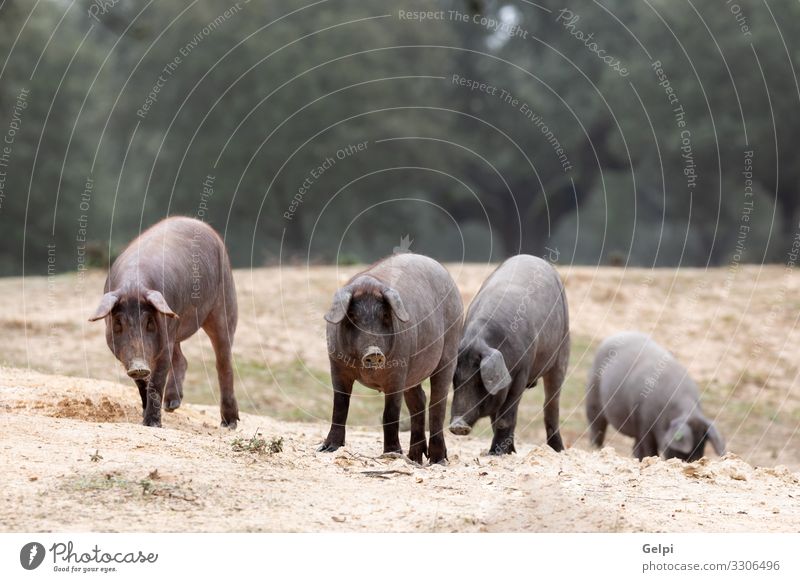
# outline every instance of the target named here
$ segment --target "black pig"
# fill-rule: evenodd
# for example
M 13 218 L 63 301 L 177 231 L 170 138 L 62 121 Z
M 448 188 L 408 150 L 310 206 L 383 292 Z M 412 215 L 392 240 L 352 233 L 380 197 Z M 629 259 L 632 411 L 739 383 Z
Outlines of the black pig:
M 718 455 L 725 454 L 725 444 L 712 422 L 705 417 L 700 408 L 698 387 L 689 376 L 688 371 L 665 349 L 648 336 L 637 332 L 622 332 L 608 338 L 599 345 L 587 385 L 586 404 L 592 443 L 600 448 L 604 441 L 606 428 L 609 422 L 623 434 L 635 438 L 633 454 L 640 459 L 661 454 L 666 458 L 678 458 L 685 461 L 696 461 L 704 455 L 706 441 L 711 442 Z
M 402 453 L 399 437 L 399 421 L 402 398 L 406 402 L 411 418 L 411 439 L 408 457 L 420 464 L 425 454 L 433 464 L 445 462 L 447 454 L 443 431 L 446 411 L 446 399 L 456 363 L 457 349 L 462 327 L 463 307 L 460 294 L 448 271 L 437 261 L 421 255 L 407 253 L 390 256 L 355 276 L 335 294 L 332 306 L 327 314 L 327 338 L 334 397 L 331 429 L 319 451 L 334 451 L 344 444 L 346 420 L 354 381 L 384 393 L 385 405 L 383 417 L 384 453 Z M 425 435 L 425 394 L 420 384 L 430 377 L 429 431 L 431 436 L 427 445 Z
M 569 360 L 570 342 L 567 301 L 562 283 L 557 272 L 547 261 L 528 255 L 517 255 L 502 263 L 484 283 L 468 309 L 455 375 L 450 431 L 458 435 L 468 435 L 478 418 L 491 417 L 494 436 L 489 451 L 491 455 L 515 452 L 514 437 L 519 402 L 526 388 L 535 386 L 539 378 L 543 378 L 545 391 L 544 420 L 548 445 L 557 451 L 564 450 L 559 429 L 559 399 Z

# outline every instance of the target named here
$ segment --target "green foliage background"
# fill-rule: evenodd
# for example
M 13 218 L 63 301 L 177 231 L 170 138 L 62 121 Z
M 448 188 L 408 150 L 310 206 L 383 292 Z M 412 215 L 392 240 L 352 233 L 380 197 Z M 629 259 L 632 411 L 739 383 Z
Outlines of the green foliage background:
M 793 141 L 798 134 L 800 4 L 786 0 L 729 3 L 674 0 L 553 2 L 340 0 L 269 2 L 46 0 L 6 0 L 0 4 L 0 139 L 6 136 L 20 91 L 29 91 L 10 156 L 0 209 L 0 274 L 43 274 L 51 263 L 56 271 L 76 270 L 83 214 L 93 262 L 101 265 L 141 229 L 169 214 L 201 215 L 224 234 L 237 267 L 277 262 L 369 261 L 389 253 L 406 233 L 414 240 L 412 249 L 445 260 L 493 261 L 518 252 L 559 253 L 560 261 L 591 264 L 618 261 L 639 265 L 720 265 L 732 261 L 785 261 L 800 219 L 800 167 Z M 652 65 L 659 60 L 683 106 L 697 175 L 696 187 L 687 188 L 679 127 Z M 519 110 L 522 102 L 539 115 L 563 148 L 572 169 L 565 171 L 548 137 Z M 598 47 L 621 60 L 630 73 L 624 78 L 599 58 L 576 33 L 591 34 Z M 300 186 L 327 157 L 337 161 L 311 183 L 290 220 L 285 217 Z M 160 74 L 185 51 L 145 116 L 137 115 Z M 453 74 L 499 88 L 494 96 L 453 84 Z M 753 198 L 744 196 L 744 151 L 753 150 Z M 420 22 L 403 18 L 399 11 L 442 10 L 443 18 Z M 516 25 L 518 34 L 505 35 L 480 24 L 481 17 Z M 337 150 L 365 141 L 365 150 L 336 160 Z M 563 8 L 580 17 L 569 29 L 556 19 Z M 88 178 L 92 181 L 89 210 L 80 207 Z M 203 202 L 203 183 L 213 176 L 213 193 Z M 502 89 L 519 101 L 515 106 L 498 96 Z

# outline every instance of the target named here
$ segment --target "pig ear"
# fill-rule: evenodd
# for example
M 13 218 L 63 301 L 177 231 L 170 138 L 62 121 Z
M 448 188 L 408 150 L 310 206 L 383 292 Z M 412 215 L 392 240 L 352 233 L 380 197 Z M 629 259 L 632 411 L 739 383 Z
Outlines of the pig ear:
M 328 322 L 334 324 L 340 323 L 344 318 L 348 310 L 352 296 L 352 291 L 346 287 L 337 291 L 334 297 L 332 305 L 329 311 L 325 314 L 324 319 Z
M 490 348 L 488 354 L 481 360 L 480 367 L 481 378 L 486 389 L 489 394 L 495 395 L 508 386 L 511 382 L 511 377 L 506 366 L 502 353 L 495 349 Z
M 674 450 L 687 455 L 693 451 L 695 447 L 695 441 L 693 432 L 685 418 L 676 418 L 669 425 L 665 438 L 665 447 L 670 448 Z
M 389 288 L 383 291 L 383 296 L 390 306 L 394 314 L 401 322 L 405 322 L 409 321 L 410 317 L 398 292 L 394 288 Z
M 89 319 L 89 321 L 96 321 L 105 318 L 112 310 L 116 304 L 119 298 L 116 294 L 109 292 L 102 297 L 101 301 L 94 314 Z
M 706 437 L 711 443 L 715 451 L 719 456 L 723 456 L 726 452 L 724 439 L 721 436 L 714 425 L 710 422 L 708 422 L 706 430 Z
M 161 293 L 155 290 L 148 290 L 145 296 L 146 300 L 161 313 L 171 318 L 178 318 L 177 314 L 174 313 Z

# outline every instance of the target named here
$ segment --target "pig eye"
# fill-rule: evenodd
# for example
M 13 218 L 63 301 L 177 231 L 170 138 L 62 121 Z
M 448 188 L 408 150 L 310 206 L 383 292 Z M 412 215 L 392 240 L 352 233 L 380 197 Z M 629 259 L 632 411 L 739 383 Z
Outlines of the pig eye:
M 113 317 L 113 322 L 112 329 L 114 333 L 122 333 L 123 329 L 123 325 L 121 320 L 119 317 L 115 317 L 114 319 Z
M 146 325 L 146 330 L 149 332 L 155 332 L 156 328 L 155 321 L 153 317 L 148 317 Z

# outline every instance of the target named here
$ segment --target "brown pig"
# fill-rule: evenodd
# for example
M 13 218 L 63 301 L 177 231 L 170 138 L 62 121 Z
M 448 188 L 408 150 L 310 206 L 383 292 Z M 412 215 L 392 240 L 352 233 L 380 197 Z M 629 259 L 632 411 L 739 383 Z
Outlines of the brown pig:
M 143 410 L 143 425 L 161 427 L 161 407 L 170 412 L 179 407 L 183 396 L 183 381 L 188 365 L 179 345 L 202 327 L 209 337 L 215 352 L 220 391 L 221 426 L 233 429 L 239 419 L 237 402 L 234 394 L 231 349 L 237 321 L 237 302 L 229 259 L 224 243 L 215 231 L 204 222 L 186 217 L 172 217 L 159 222 L 130 243 L 113 264 L 105 284 L 105 294 L 90 321 L 106 319 L 106 338 L 109 347 L 139 388 Z

